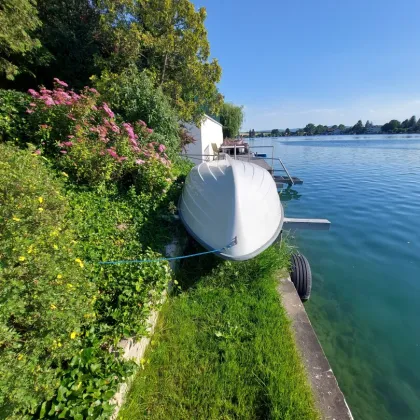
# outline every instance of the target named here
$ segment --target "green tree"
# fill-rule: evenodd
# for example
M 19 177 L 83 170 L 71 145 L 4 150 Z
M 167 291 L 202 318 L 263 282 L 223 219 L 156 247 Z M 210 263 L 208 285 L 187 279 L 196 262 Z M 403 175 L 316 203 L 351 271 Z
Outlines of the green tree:
M 326 130 L 326 128 L 322 125 L 318 125 L 315 130 L 315 134 L 319 135 L 323 134 Z
M 308 124 L 307 124 L 305 128 L 304 127 L 304 131 L 308 134 L 306 135 L 313 135 L 315 132 L 316 128 L 314 124 L 310 123 Z
M 385 132 L 394 132 L 398 131 L 401 127 L 401 123 L 397 120 L 391 120 L 390 122 L 383 125 L 382 127 L 382 131 Z
M 346 130 L 346 128 L 344 124 L 341 124 L 338 126 L 339 130 L 344 131 Z
M 243 122 L 244 115 L 243 114 L 243 106 L 237 106 L 231 103 L 223 103 L 220 112 L 220 121 L 223 126 L 223 134 L 225 138 L 233 138 L 238 136 L 240 128 Z
M 279 129 L 273 129 L 271 132 L 271 136 L 274 137 L 280 137 L 281 135 L 281 133 Z
M 172 100 L 182 119 L 188 121 L 200 121 L 206 109 L 210 114 L 217 114 L 222 103 L 222 98 L 217 89 L 216 85 L 221 79 L 221 68 L 216 59 L 209 61 L 210 47 L 205 26 L 206 12 L 204 7 L 196 11 L 190 0 L 155 0 L 153 1 L 136 1 L 133 18 L 140 29 L 143 49 L 138 60 L 141 66 L 149 70 L 157 83 L 161 85 L 163 90 Z
M 34 31 L 42 24 L 38 17 L 34 0 L 2 0 L 0 3 L 0 25 L 1 29 L 0 36 L 0 75 L 4 75 L 8 80 L 13 80 L 18 73 L 27 70 L 17 65 L 15 59 L 24 56 L 41 45 L 39 40 L 33 36 Z
M 352 131 L 356 134 L 363 134 L 365 131 L 364 125 L 363 124 L 361 120 L 360 120 L 353 126 Z
M 286 128 L 285 133 L 284 132 L 285 136 L 289 136 L 290 134 L 290 129 L 288 128 Z
M 95 66 L 95 59 L 102 51 L 100 32 L 100 15 L 99 11 L 91 0 L 75 0 L 67 1 L 45 0 L 38 0 L 38 6 L 39 16 L 43 24 L 38 33 L 43 47 L 42 51 L 43 57 L 49 57 L 35 63 L 36 68 L 37 84 L 49 85 L 55 76 L 69 83 L 73 87 L 82 88 L 89 83 L 89 77 L 99 73 L 99 68 Z
M 409 127 L 411 128 L 415 128 L 417 124 L 417 120 L 415 116 L 414 115 L 410 118 L 409 123 Z

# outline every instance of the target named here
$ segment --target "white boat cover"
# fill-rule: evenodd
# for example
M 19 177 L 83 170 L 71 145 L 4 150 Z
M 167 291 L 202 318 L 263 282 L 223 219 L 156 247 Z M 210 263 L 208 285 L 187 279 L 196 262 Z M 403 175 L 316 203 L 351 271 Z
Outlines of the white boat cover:
M 272 177 L 268 171 L 259 166 L 249 162 L 238 160 L 234 160 L 228 156 L 223 160 L 217 160 L 210 162 L 204 162 L 194 167 L 188 175 L 179 204 L 179 210 L 180 218 L 191 235 L 208 250 L 220 250 L 215 253 L 225 259 L 236 260 L 246 260 L 254 257 L 270 246 L 277 238 L 282 228 L 284 216 L 276 185 Z M 231 245 L 228 249 L 221 249 Z

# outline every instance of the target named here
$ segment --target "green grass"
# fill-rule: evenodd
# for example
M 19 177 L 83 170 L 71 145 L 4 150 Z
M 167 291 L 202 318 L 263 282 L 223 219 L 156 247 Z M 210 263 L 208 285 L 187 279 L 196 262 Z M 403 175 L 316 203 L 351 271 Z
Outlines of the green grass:
M 131 390 L 119 418 L 126 420 L 147 417 L 154 419 L 318 419 L 313 399 L 290 328 L 290 324 L 277 294 L 275 273 L 288 265 L 288 254 L 286 245 L 272 247 L 254 260 L 240 263 L 224 262 L 212 256 L 206 258 L 186 260 L 179 274 L 183 292 L 170 298 L 163 308 L 155 335 Z

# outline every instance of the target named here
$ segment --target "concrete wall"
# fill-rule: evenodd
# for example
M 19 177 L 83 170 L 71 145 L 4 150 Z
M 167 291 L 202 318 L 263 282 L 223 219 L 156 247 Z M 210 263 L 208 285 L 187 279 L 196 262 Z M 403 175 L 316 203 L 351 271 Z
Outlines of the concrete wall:
M 213 154 L 212 142 L 219 148 L 223 142 L 223 132 L 222 125 L 210 117 L 206 115 L 200 127 L 198 127 L 192 124 L 183 124 L 196 141 L 186 147 L 186 154 L 196 154 L 200 155 L 207 154 Z M 190 159 L 193 163 L 197 164 L 207 159 L 204 158 L 196 157 Z

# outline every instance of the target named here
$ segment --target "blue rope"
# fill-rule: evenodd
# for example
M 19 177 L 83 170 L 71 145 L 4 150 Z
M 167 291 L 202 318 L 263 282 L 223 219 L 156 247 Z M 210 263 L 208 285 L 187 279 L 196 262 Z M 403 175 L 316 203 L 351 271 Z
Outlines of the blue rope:
M 183 256 L 174 257 L 166 258 L 151 259 L 137 260 L 129 260 L 113 261 L 99 262 L 99 264 L 104 265 L 116 265 L 120 264 L 141 263 L 148 263 L 166 261 L 171 261 L 185 259 L 204 255 L 214 253 L 221 252 L 228 249 L 232 247 L 237 243 L 236 237 L 231 243 L 226 246 L 222 248 L 204 252 Z

